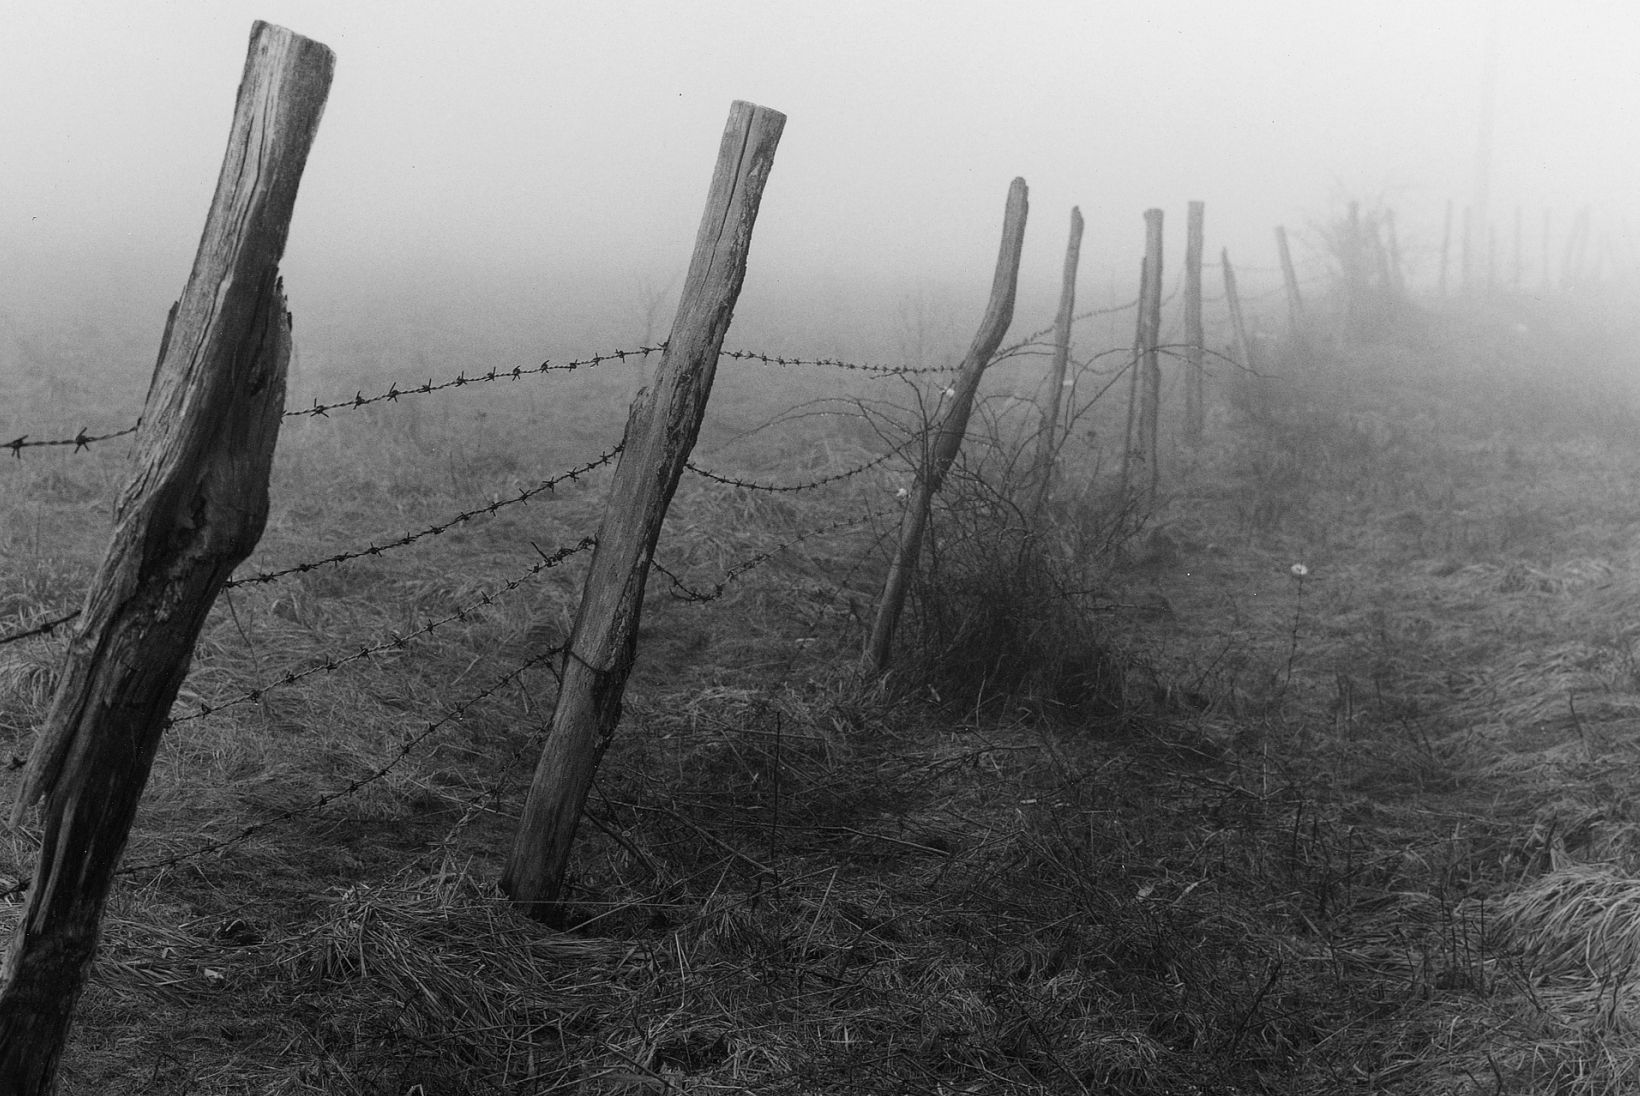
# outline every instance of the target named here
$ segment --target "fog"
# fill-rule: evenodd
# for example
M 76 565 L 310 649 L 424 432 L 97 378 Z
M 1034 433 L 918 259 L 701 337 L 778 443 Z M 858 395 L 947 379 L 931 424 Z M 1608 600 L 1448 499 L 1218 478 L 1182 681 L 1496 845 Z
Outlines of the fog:
M 1169 262 L 1177 269 L 1186 201 L 1206 201 L 1209 254 L 1224 245 L 1253 268 L 1274 263 L 1270 228 L 1284 222 L 1298 234 L 1301 265 L 1321 269 L 1312 231 L 1351 198 L 1395 206 L 1415 278 L 1427 278 L 1446 203 L 1473 201 L 1489 20 L 1496 19 L 1496 82 L 1490 201 L 1502 242 L 1518 206 L 1526 210 L 1528 265 L 1536 261 L 1544 208 L 1562 232 L 1581 206 L 1625 248 L 1629 197 L 1639 187 L 1640 9 L 1629 3 L 1432 0 L 1343 5 L 1308 2 L 984 3 L 496 3 L 212 2 L 5 4 L 0 63 L 0 364 L 26 365 L 32 347 L 80 339 L 90 346 L 157 345 L 165 307 L 181 290 L 214 185 L 252 19 L 266 19 L 328 44 L 339 55 L 335 82 L 299 198 L 284 267 L 301 347 L 309 363 L 406 356 L 476 367 L 637 342 L 649 303 L 677 292 L 730 101 L 747 98 L 789 116 L 757 228 L 733 343 L 801 353 L 895 354 L 920 315 L 963 340 L 976 320 L 995 255 L 1006 186 L 1018 174 L 1032 187 L 1019 323 L 1035 323 L 1051 311 L 1070 206 L 1086 215 L 1083 300 L 1132 296 L 1146 207 L 1167 210 Z

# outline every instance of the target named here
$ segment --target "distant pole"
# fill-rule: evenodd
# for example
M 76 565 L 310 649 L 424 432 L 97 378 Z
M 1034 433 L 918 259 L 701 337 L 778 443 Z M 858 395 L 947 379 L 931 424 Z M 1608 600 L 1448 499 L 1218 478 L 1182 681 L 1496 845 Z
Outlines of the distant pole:
M 1039 432 L 1035 474 L 1036 480 L 1032 514 L 1038 513 L 1049 495 L 1052 480 L 1063 390 L 1066 384 L 1071 331 L 1074 312 L 1079 253 L 1084 223 L 1078 207 L 1071 210 L 1070 229 L 1062 275 L 1062 289 L 1054 332 L 1054 352 L 1048 376 L 1048 389 Z
M 1243 368 L 1250 374 L 1257 370 L 1239 297 L 1234 270 L 1226 247 L 1221 253 L 1226 300 L 1231 319 L 1237 355 Z
M 1147 271 L 1148 262 L 1142 259 L 1139 294 L 1136 311 L 1136 322 L 1133 346 L 1129 369 L 1129 394 L 1121 473 L 1121 486 L 1120 495 L 1125 505 L 1131 486 L 1131 468 L 1135 458 L 1135 436 L 1140 396 L 1140 378 L 1146 321 L 1149 280 Z
M 1190 201 L 1188 207 L 1184 315 L 1186 347 L 1185 420 L 1185 436 L 1187 443 L 1194 446 L 1200 443 L 1204 427 L 1204 340 L 1202 316 L 1202 277 L 1205 204 L 1200 201 Z
M 1446 203 L 1441 247 L 1438 286 L 1438 294 L 1443 298 L 1447 297 L 1448 287 L 1448 272 L 1450 247 L 1452 232 L 1453 210 L 1453 201 L 1449 198 Z
M 1495 293 L 1496 283 L 1495 273 L 1496 265 L 1496 229 L 1494 224 L 1487 222 L 1487 255 L 1486 278 L 1486 290 L 1489 295 Z
M 1295 345 L 1303 346 L 1306 336 L 1306 325 L 1302 298 L 1285 227 L 1278 225 L 1274 230 L 1289 310 L 1289 315 L 1291 338 Z
M 1159 486 L 1159 406 L 1161 389 L 1159 355 L 1163 254 L 1163 210 L 1152 208 L 1144 214 L 1146 226 L 1146 268 L 1148 305 L 1144 330 L 1144 348 L 1141 411 L 1139 425 L 1139 441 L 1144 460 L 1148 463 L 1146 503 L 1153 503 Z

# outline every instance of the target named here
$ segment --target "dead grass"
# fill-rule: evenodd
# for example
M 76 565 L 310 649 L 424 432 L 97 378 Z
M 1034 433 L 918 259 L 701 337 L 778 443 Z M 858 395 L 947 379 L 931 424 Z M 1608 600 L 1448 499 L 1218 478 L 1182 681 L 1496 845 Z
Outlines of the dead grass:
M 235 591 L 211 616 L 178 710 L 221 709 L 171 728 L 126 863 L 182 860 L 123 878 L 65 1064 L 65 1092 L 235 1093 L 1030 1092 L 1048 1093 L 1623 1092 L 1640 1080 L 1634 1011 L 1640 690 L 1633 648 L 1637 458 L 1611 377 L 1576 365 L 1581 345 L 1546 320 L 1526 338 L 1483 317 L 1424 325 L 1423 343 L 1382 344 L 1307 364 L 1217 404 L 1206 449 L 1175 454 L 1167 502 L 1139 524 L 1102 509 L 1093 462 L 1067 450 L 1066 498 L 1046 531 L 1008 509 L 1010 468 L 976 449 L 921 591 L 899 678 L 869 688 L 852 677 L 899 475 L 886 467 L 813 494 L 771 496 L 685 479 L 658 555 L 684 589 L 654 575 L 624 728 L 602 766 L 573 863 L 569 933 L 516 917 L 494 890 L 553 697 L 551 673 L 529 670 L 404 752 L 412 736 L 569 631 L 582 563 L 545 572 L 408 646 L 221 708 L 246 690 L 417 628 L 500 586 L 595 524 L 606 475 L 392 554 Z M 608 445 L 631 377 L 593 374 L 287 425 L 258 569 L 394 536 L 547 476 Z M 106 502 L 122 475 L 116 453 L 27 453 L 0 481 L 0 620 L 28 619 L 77 601 L 103 547 Z M 809 379 L 766 401 L 738 388 L 727 365 L 701 464 L 765 481 L 797 483 L 853 467 L 879 443 L 824 402 L 760 431 L 770 409 L 828 395 Z M 49 703 L 58 639 L 0 647 L 0 747 L 20 755 Z M 20 413 L 100 427 L 96 391 L 18 383 Z M 21 878 L 34 853 L 27 830 L 0 844 L 0 877 Z M 692 603 L 746 558 L 775 551 L 709 602 Z M 804 533 L 851 516 L 870 519 L 773 551 Z M 251 826 L 256 833 L 200 857 L 185 854 Z M 356 793 L 319 802 L 400 758 Z M 1109 428 L 1097 407 L 1078 429 Z

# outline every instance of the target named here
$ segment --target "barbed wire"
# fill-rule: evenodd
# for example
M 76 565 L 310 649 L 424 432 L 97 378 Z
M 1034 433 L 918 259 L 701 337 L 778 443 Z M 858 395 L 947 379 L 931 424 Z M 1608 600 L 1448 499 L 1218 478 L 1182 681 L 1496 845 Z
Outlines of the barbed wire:
M 348 664 L 368 658 L 386 651 L 404 649 L 410 642 L 453 622 L 465 621 L 469 614 L 489 605 L 541 572 L 558 566 L 572 556 L 592 549 L 597 544 L 594 537 L 585 537 L 575 545 L 561 547 L 549 554 L 535 548 L 541 558 L 525 571 L 443 617 L 432 620 L 413 631 L 403 634 L 394 633 L 390 639 L 363 646 L 349 654 L 332 658 L 300 671 L 287 670 L 281 677 L 216 704 L 200 701 L 196 711 L 167 719 L 167 726 L 197 720 L 239 705 L 258 701 L 269 691 L 292 684 L 317 674 L 333 672 Z
M 22 449 L 38 447 L 73 446 L 73 453 L 88 448 L 91 444 L 116 438 L 134 433 L 140 423 L 114 432 L 100 435 L 90 435 L 82 428 L 73 438 L 32 441 L 27 440 L 30 435 L 24 434 L 10 441 L 0 445 L 0 449 L 10 449 L 14 458 L 20 459 Z
M 872 514 L 837 521 L 822 527 L 808 531 L 786 542 L 752 556 L 726 571 L 722 580 L 713 585 L 710 592 L 703 592 L 687 585 L 676 574 L 656 560 L 651 559 L 651 566 L 667 577 L 671 584 L 671 594 L 679 600 L 697 603 L 714 601 L 722 597 L 728 586 L 746 573 L 784 551 L 810 538 L 840 529 L 863 524 L 871 520 Z
M 492 515 L 500 509 L 522 503 L 567 481 L 572 481 L 612 461 L 625 448 L 622 442 L 591 461 L 520 491 L 507 499 L 495 500 L 483 506 L 457 513 L 449 519 L 381 544 L 372 543 L 365 548 L 348 550 L 320 559 L 230 580 L 224 585 L 225 589 L 273 582 L 293 574 L 306 573 L 328 564 L 338 565 L 356 559 L 378 555 L 441 533 L 480 516 Z
M 533 367 L 516 366 L 509 370 L 493 368 L 484 373 L 467 376 L 464 370 L 448 380 L 436 382 L 431 379 L 422 384 L 400 389 L 395 380 L 386 391 L 366 398 L 360 389 L 354 397 L 324 403 L 316 398 L 310 407 L 284 410 L 283 418 L 328 417 L 329 411 L 357 409 L 383 402 L 395 402 L 403 397 L 430 394 L 450 389 L 505 380 L 519 380 L 525 377 L 560 371 L 570 372 L 583 368 L 593 368 L 608 362 L 647 357 L 665 349 L 665 343 L 657 346 L 641 346 L 631 350 L 619 349 L 561 363 L 548 359 Z M 22 448 L 72 446 L 75 453 L 93 444 L 132 434 L 140 427 L 139 423 L 111 433 L 90 436 L 83 429 L 74 437 L 29 442 L 27 434 L 0 445 L 0 449 L 11 450 L 13 456 L 20 459 Z
M 657 346 L 641 346 L 632 350 L 616 350 L 562 363 L 555 363 L 548 359 L 533 367 L 516 366 L 510 370 L 491 369 L 487 372 L 469 377 L 463 372 L 445 382 L 435 383 L 431 380 L 421 385 L 400 390 L 394 381 L 387 391 L 370 397 L 363 397 L 362 390 L 353 398 L 322 404 L 316 398 L 312 407 L 284 411 L 284 417 L 322 417 L 332 410 L 344 409 L 351 410 L 382 402 L 395 402 L 403 396 L 430 394 L 452 388 L 503 380 L 518 380 L 524 377 L 559 371 L 574 371 L 581 368 L 593 368 L 610 361 L 624 362 L 631 357 L 645 359 L 651 354 L 664 351 L 665 343 Z
M 172 867 L 191 859 L 228 848 L 273 825 L 317 811 L 332 802 L 352 795 L 389 774 L 422 742 L 447 725 L 462 718 L 475 704 L 491 696 L 532 668 L 549 662 L 567 650 L 567 644 L 560 644 L 534 655 L 437 719 L 428 722 L 422 730 L 404 741 L 390 759 L 369 774 L 349 782 L 345 787 L 321 795 L 303 806 L 290 808 L 259 822 L 248 824 L 229 837 L 211 841 L 181 853 L 155 860 L 121 867 L 116 874 L 123 875 Z M 7 893 L 14 893 L 27 889 L 27 882 L 23 881 Z
M 949 372 L 953 367 L 949 365 L 919 367 L 907 366 L 896 367 L 870 364 L 862 364 L 829 358 L 817 358 L 809 359 L 771 355 L 755 351 L 736 350 L 732 351 L 720 351 L 720 357 L 741 360 L 753 360 L 767 364 L 784 366 L 799 365 L 826 366 L 881 375 L 903 376 Z
M 824 476 L 805 483 L 789 485 L 772 485 L 745 480 L 699 467 L 691 461 L 686 461 L 686 467 L 695 474 L 717 483 L 753 491 L 772 493 L 792 493 L 805 491 L 848 479 L 880 466 L 900 454 L 900 449 L 894 449 L 857 466 L 844 471 Z
M 0 646 L 15 642 L 34 636 L 49 634 L 58 627 L 75 619 L 80 615 L 81 610 L 75 610 L 66 614 L 16 632 L 0 635 Z

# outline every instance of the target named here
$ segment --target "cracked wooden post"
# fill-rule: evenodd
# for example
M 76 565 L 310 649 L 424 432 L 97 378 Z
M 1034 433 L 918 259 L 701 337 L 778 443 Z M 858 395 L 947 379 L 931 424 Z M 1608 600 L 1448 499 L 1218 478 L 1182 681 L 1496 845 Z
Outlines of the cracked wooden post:
M 11 818 L 14 829 L 30 805 L 43 797 L 43 844 L 6 962 L 0 997 L 0 1094 L 49 1093 L 76 1002 L 96 951 L 101 915 L 172 703 L 188 669 L 197 636 L 222 585 L 258 542 L 267 516 L 267 482 L 282 413 L 291 331 L 278 271 L 300 180 L 330 86 L 335 57 L 328 47 L 259 21 L 253 27 L 227 150 L 196 259 L 181 299 L 171 310 L 133 453 L 134 474 L 116 502 L 114 534 L 69 647 L 51 711 L 35 742 Z
M 664 518 L 704 416 L 720 351 L 744 277 L 754 223 L 786 117 L 773 110 L 737 100 L 731 107 L 688 273 L 666 348 L 653 381 L 634 401 L 565 663 L 561 690 L 501 883 L 502 890 L 529 915 L 561 924 L 560 896 L 577 827 L 596 770 L 618 724 L 625 684 L 635 658 L 639 620 L 648 570 Z
M 897 550 L 889 570 L 862 661 L 863 671 L 880 676 L 889 666 L 893 637 L 925 534 L 933 498 L 960 449 L 979 382 L 1011 323 L 1028 209 L 1028 190 L 1023 178 L 1015 178 L 1009 189 L 1000 249 L 988 305 L 978 331 L 951 387 L 945 393 L 935 419 L 923 433 L 921 465 L 902 519 Z
M 1184 312 L 1186 369 L 1184 434 L 1188 445 L 1197 446 L 1201 442 L 1204 426 L 1204 339 L 1202 317 L 1202 263 L 1205 205 L 1202 201 L 1190 201 L 1188 206 Z
M 1080 246 L 1085 224 L 1078 208 L 1072 207 L 1070 229 L 1062 276 L 1062 291 L 1054 329 L 1054 351 L 1048 378 L 1047 404 L 1043 411 L 1035 464 L 1035 495 L 1030 512 L 1034 515 L 1040 511 L 1050 492 L 1056 453 L 1056 439 L 1067 372 Z

